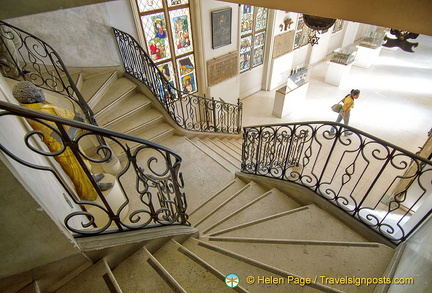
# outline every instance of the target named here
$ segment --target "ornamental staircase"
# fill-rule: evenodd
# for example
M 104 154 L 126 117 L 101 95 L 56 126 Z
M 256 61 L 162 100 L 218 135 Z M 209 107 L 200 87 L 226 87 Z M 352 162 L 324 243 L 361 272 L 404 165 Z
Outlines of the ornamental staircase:
M 237 177 L 191 213 L 190 221 L 197 231 L 194 235 L 164 239 L 156 248 L 152 242 L 142 246 L 115 266 L 110 266 L 106 259 L 101 259 L 55 292 L 63 293 L 72 292 L 233 292 L 225 283 L 225 276 L 231 273 L 238 274 L 240 285 L 234 289 L 238 292 L 263 292 L 267 290 L 274 292 L 373 292 L 376 286 L 336 285 L 334 280 L 346 278 L 374 278 L 384 276 L 388 265 L 394 255 L 394 250 L 387 245 L 369 241 L 328 213 L 314 204 L 302 205 L 295 201 L 286 193 L 277 188 L 265 187 L 253 180 Z M 305 285 L 301 282 L 312 282 Z
M 0 291 L 5 292 L 175 292 L 229 292 L 233 290 L 226 285 L 225 277 L 232 272 L 239 276 L 239 284 L 234 290 L 241 292 L 263 292 L 269 290 L 277 292 L 374 292 L 378 287 L 374 285 L 341 284 L 342 280 L 362 278 L 377 278 L 391 275 L 391 265 L 396 257 L 393 243 L 367 233 L 353 219 L 334 214 L 307 189 L 286 182 L 239 173 L 242 149 L 240 135 L 206 134 L 181 130 L 166 113 L 146 87 L 112 69 L 70 70 L 70 72 L 75 84 L 94 113 L 98 124 L 102 127 L 156 142 L 173 150 L 183 158 L 182 171 L 185 182 L 184 192 L 187 196 L 189 220 L 194 232 L 180 233 L 158 233 L 171 227 L 152 228 L 152 238 L 94 248 L 85 243 L 103 241 L 105 237 L 121 238 L 123 234 L 86 237 L 79 240 L 80 249 L 89 261 L 68 275 L 59 275 L 60 269 L 51 276 L 45 276 L 31 282 L 17 281 L 11 287 L 0 282 Z M 113 148 L 121 163 L 124 156 L 119 150 Z M 68 266 L 66 261 L 59 266 Z
M 182 170 L 186 184 L 184 190 L 187 196 L 189 221 L 196 232 L 178 236 L 163 236 L 145 241 L 124 249 L 128 245 L 83 251 L 90 258 L 88 263 L 55 283 L 41 279 L 11 292 L 181 292 L 232 292 L 225 283 L 225 277 L 232 272 L 238 275 L 241 284 L 233 290 L 240 292 L 263 292 L 269 290 L 276 292 L 374 292 L 376 285 L 364 286 L 336 284 L 336 280 L 347 278 L 375 278 L 390 275 L 389 267 L 395 256 L 394 244 L 370 237 L 355 226 L 349 218 L 345 223 L 330 213 L 316 201 L 306 199 L 309 192 L 305 187 L 300 196 L 295 191 L 297 187 L 285 187 L 290 183 L 239 173 L 242 147 L 240 136 L 215 136 L 191 134 L 181 134 L 157 108 L 151 98 L 127 77 L 121 77 L 115 70 L 97 73 L 73 73 L 83 95 L 91 106 L 101 126 L 152 140 L 177 152 L 183 159 Z M 112 253 L 118 249 L 123 253 Z
M 189 221 L 196 230 L 194 234 L 150 240 L 115 262 L 108 256 L 94 260 L 91 265 L 54 292 L 60 293 L 79 292 L 227 292 L 234 290 L 225 285 L 225 276 L 232 272 L 239 276 L 240 284 L 235 290 L 241 292 L 263 292 L 270 289 L 275 292 L 367 292 L 373 292 L 376 286 L 334 285 L 335 278 L 354 277 L 372 278 L 385 276 L 395 254 L 394 247 L 389 243 L 381 243 L 362 234 L 355 227 L 341 221 L 314 202 L 292 194 L 289 188 L 269 180 L 235 172 L 240 169 L 242 140 L 237 136 L 182 135 L 157 108 L 148 96 L 130 79 L 119 76 L 117 72 L 107 72 L 100 74 L 82 74 L 81 92 L 88 100 L 101 126 L 152 140 L 172 149 L 184 159 L 182 166 L 190 216 Z M 312 284 L 300 284 L 308 278 L 312 280 Z

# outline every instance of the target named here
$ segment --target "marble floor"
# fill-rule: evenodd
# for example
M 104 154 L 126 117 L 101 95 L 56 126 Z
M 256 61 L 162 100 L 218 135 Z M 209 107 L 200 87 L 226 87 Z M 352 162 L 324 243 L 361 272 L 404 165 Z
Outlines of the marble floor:
M 375 64 L 369 68 L 364 68 L 353 66 L 347 79 L 338 87 L 324 82 L 328 66 L 327 60 L 314 65 L 311 69 L 309 85 L 306 97 L 295 105 L 290 113 L 282 118 L 272 115 L 275 94 L 275 90 L 258 92 L 242 100 L 244 108 L 243 125 L 275 124 L 305 121 L 335 121 L 336 115 L 329 107 L 339 101 L 354 88 L 361 90 L 361 94 L 351 114 L 350 125 L 361 130 L 412 152 L 417 152 L 427 139 L 428 133 L 432 126 L 432 36 L 421 35 L 414 41 L 419 42 L 418 48 L 414 48 L 415 53 L 410 53 L 397 49 L 391 49 L 383 47 Z

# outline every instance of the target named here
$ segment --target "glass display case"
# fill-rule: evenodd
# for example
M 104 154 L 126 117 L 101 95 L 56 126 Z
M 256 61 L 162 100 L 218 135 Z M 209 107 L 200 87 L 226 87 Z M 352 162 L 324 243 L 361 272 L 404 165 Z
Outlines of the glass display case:
M 343 48 L 339 48 L 333 51 L 332 54 L 330 61 L 336 63 L 346 65 L 351 64 L 355 59 L 358 50 L 356 46 L 350 46 Z
M 384 31 L 381 31 L 377 32 L 372 32 L 368 34 L 368 36 L 363 37 L 360 42 L 359 46 L 361 46 L 374 49 L 379 47 L 382 45 L 385 34 L 385 32 Z
M 309 72 L 308 68 L 302 67 L 301 67 L 291 70 L 290 76 L 288 78 L 287 86 L 286 91 L 292 90 L 304 84 L 309 81 Z

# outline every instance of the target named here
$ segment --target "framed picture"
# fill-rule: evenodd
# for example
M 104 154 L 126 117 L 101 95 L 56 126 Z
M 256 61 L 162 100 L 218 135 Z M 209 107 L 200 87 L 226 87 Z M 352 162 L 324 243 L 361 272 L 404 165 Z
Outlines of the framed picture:
M 211 12 L 212 30 L 212 48 L 214 49 L 222 47 L 231 44 L 231 32 L 232 12 L 232 8 L 229 8 Z
M 238 54 L 236 50 L 235 52 L 231 53 L 215 58 L 211 60 L 207 61 L 208 82 L 208 86 L 211 86 L 217 84 L 234 76 L 238 74 Z

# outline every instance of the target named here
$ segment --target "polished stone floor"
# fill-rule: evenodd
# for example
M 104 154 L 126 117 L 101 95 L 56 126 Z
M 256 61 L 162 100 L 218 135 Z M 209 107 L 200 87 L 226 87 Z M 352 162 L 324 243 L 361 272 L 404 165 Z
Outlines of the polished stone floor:
M 421 35 L 415 41 L 419 42 L 418 48 L 414 48 L 415 53 L 410 53 L 394 48 L 390 49 L 383 47 L 377 60 L 374 65 L 368 68 L 352 66 L 348 78 L 338 87 L 324 82 L 328 66 L 327 60 L 314 65 L 310 71 L 310 80 L 306 97 L 294 105 L 292 110 L 283 118 L 272 115 L 275 96 L 275 91 L 261 91 L 242 100 L 244 107 L 243 122 L 244 126 L 252 125 L 288 123 L 302 121 L 336 121 L 336 114 L 330 110 L 330 106 L 339 101 L 354 88 L 361 90 L 361 94 L 351 114 L 350 125 L 379 138 L 413 152 L 417 152 L 427 139 L 428 133 L 432 126 L 432 36 Z

